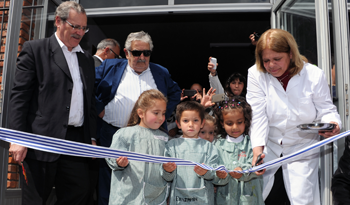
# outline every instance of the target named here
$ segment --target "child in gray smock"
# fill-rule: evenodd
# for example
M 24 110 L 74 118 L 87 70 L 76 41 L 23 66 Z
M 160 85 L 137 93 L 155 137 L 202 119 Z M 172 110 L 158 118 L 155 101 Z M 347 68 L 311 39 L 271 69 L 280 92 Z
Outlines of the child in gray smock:
M 183 134 L 180 138 L 174 139 L 168 142 L 166 146 L 165 156 L 179 158 L 205 164 L 213 167 L 217 167 L 218 159 L 218 153 L 214 145 L 207 141 L 198 137 L 198 133 L 204 124 L 204 107 L 195 101 L 187 101 L 178 105 L 176 111 L 176 122 L 180 130 L 182 130 Z M 168 163 L 163 165 L 163 176 L 165 180 L 172 181 L 170 198 L 169 203 L 171 205 L 177 204 L 206 205 L 214 205 L 214 190 L 212 182 L 215 176 L 215 171 L 209 171 L 197 166 L 182 166 L 176 167 L 175 163 Z
M 128 151 L 152 155 L 159 155 L 163 156 L 168 138 L 167 134 L 158 129 L 165 120 L 166 104 L 166 99 L 160 91 L 156 90 L 149 90 L 142 93 L 136 103 L 132 111 L 130 119 L 128 123 L 128 127 L 119 129 L 113 137 L 111 148 L 115 149 Z M 169 185 L 162 177 L 160 173 L 161 168 L 161 164 L 144 162 L 130 161 L 125 157 L 119 157 L 118 159 L 112 158 L 106 158 L 107 163 L 112 170 L 111 184 L 111 188 L 109 200 L 109 205 L 134 204 L 140 205 L 145 204 L 153 205 L 158 204 L 166 204 L 166 200 L 168 196 L 169 189 Z
M 229 170 L 245 170 L 252 167 L 251 163 L 253 158 L 253 153 L 250 141 L 250 137 L 248 135 L 252 114 L 250 105 L 241 97 L 234 97 L 229 100 L 222 103 L 216 109 L 216 113 L 220 120 L 222 127 L 220 127 L 220 137 L 214 144 L 218 150 L 219 154 L 219 164 L 224 166 Z M 230 172 L 228 176 L 224 180 L 220 180 L 219 185 L 227 184 L 224 186 L 217 186 L 216 201 L 216 205 L 263 205 L 264 201 L 262 196 L 263 184 L 263 180 L 261 176 L 262 172 L 257 172 L 249 174 L 242 174 L 235 172 Z

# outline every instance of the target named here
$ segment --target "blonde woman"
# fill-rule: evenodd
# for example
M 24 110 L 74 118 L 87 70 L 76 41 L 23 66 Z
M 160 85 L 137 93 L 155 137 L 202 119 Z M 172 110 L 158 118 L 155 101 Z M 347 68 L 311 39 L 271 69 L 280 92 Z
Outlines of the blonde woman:
M 254 154 L 253 161 L 254 165 L 259 154 L 264 153 L 264 161 L 269 161 L 292 153 L 319 141 L 319 135 L 329 137 L 338 134 L 341 128 L 340 117 L 333 103 L 325 76 L 322 70 L 315 66 L 308 63 L 307 59 L 299 53 L 298 46 L 294 38 L 289 32 L 278 29 L 269 29 L 261 36 L 256 46 L 256 64 L 249 69 L 247 88 L 247 101 L 252 106 L 253 116 L 250 135 Z M 273 204 L 292 204 L 309 205 L 320 204 L 320 200 L 318 180 L 319 149 L 308 153 L 291 162 L 284 164 L 280 167 L 268 169 L 263 176 L 264 180 L 264 189 L 263 194 L 266 205 Z M 298 131 L 297 125 L 316 121 L 326 123 L 335 123 L 336 127 L 329 132 L 312 134 Z

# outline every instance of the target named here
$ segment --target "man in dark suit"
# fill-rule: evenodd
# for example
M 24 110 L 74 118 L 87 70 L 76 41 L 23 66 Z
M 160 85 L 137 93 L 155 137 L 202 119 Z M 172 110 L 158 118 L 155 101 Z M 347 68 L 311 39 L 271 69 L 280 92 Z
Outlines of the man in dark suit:
M 68 140 L 91 144 L 96 131 L 96 117 L 94 87 L 95 71 L 92 57 L 81 49 L 79 42 L 87 31 L 87 18 L 84 8 L 79 4 L 72 1 L 67 1 L 58 6 L 55 13 L 55 25 L 57 29 L 56 33 L 49 38 L 26 42 L 17 60 L 17 67 L 10 101 L 9 128 L 22 131 Z M 28 183 L 26 183 L 21 173 L 22 204 L 45 204 L 54 185 L 56 187 L 57 204 L 87 205 L 89 184 L 88 158 L 61 155 L 29 149 L 12 143 L 9 151 L 13 156 L 14 160 L 23 164 L 27 173 Z
M 95 63 L 95 67 L 96 67 L 100 66 L 105 59 L 108 59 L 121 58 L 120 53 L 120 45 L 117 41 L 113 39 L 108 38 L 103 40 L 97 45 L 97 50 L 95 55 L 93 57 Z
M 124 53 L 127 59 L 107 59 L 102 63 L 100 67 L 96 68 L 96 78 L 95 82 L 96 92 L 96 110 L 103 123 L 100 129 L 101 136 L 100 141 L 101 145 L 108 147 L 111 145 L 113 134 L 121 127 L 125 127 L 129 119 L 133 107 L 136 101 L 142 92 L 151 89 L 157 89 L 163 93 L 168 99 L 166 117 L 167 119 L 180 101 L 181 95 L 181 90 L 175 81 L 173 81 L 168 71 L 165 67 L 154 63 L 150 63 L 150 58 L 153 47 L 153 43 L 150 35 L 141 30 L 140 32 L 130 33 L 125 43 Z M 99 205 L 103 205 L 108 204 L 110 190 L 111 176 L 111 170 L 105 162 L 101 160 L 99 178 Z M 166 122 L 162 128 L 166 129 Z

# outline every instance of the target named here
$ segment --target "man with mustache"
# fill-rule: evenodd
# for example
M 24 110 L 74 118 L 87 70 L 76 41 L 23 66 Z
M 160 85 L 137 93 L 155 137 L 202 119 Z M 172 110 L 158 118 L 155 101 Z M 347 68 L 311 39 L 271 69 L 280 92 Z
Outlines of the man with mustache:
M 17 67 L 12 91 L 10 99 L 9 118 L 9 128 L 41 135 L 84 143 L 91 144 L 96 132 L 96 117 L 94 85 L 95 71 L 93 58 L 80 47 L 79 43 L 84 35 L 88 31 L 87 24 L 87 18 L 84 8 L 79 4 L 72 1 L 66 1 L 58 6 L 55 13 L 55 24 L 57 31 L 51 37 L 44 39 L 29 41 L 24 44 L 22 50 L 17 59 Z M 21 172 L 22 204 L 45 204 L 54 185 L 55 187 L 58 205 L 84 205 L 88 204 L 89 179 L 88 158 L 60 155 L 31 149 L 12 143 L 9 151 L 15 160 L 23 165 L 26 171 L 27 183 Z
M 111 146 L 112 137 L 119 128 L 127 126 L 128 121 L 133 107 L 136 101 L 142 92 L 152 89 L 159 89 L 168 99 L 166 117 L 167 119 L 180 101 L 181 91 L 177 83 L 173 81 L 167 69 L 157 64 L 150 63 L 150 57 L 153 47 L 153 43 L 150 35 L 141 30 L 140 32 L 130 33 L 126 39 L 124 51 L 127 59 L 106 59 L 100 67 L 96 68 L 96 79 L 95 83 L 96 91 L 96 109 L 99 117 L 103 119 L 103 123 L 100 129 L 100 144 L 107 147 Z M 110 190 L 111 176 L 111 170 L 108 166 L 105 161 L 101 160 L 99 179 L 99 205 L 108 204 Z M 166 122 L 163 126 L 166 130 Z

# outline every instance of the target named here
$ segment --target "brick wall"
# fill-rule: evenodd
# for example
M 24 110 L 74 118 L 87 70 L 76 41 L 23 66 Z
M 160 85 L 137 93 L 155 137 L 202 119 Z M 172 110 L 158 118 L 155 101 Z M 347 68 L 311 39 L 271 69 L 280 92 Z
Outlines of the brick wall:
M 29 40 L 30 35 L 32 41 L 34 34 L 34 29 L 35 24 L 34 22 L 34 18 L 30 18 L 33 10 L 33 16 L 36 10 L 34 9 L 23 9 L 20 27 L 20 31 L 18 49 L 18 55 L 22 48 L 24 42 Z M 17 163 L 15 163 L 11 155 L 9 155 L 8 162 L 7 186 L 7 188 L 19 188 L 19 172 L 21 169 Z M 6 40 L 8 21 L 8 11 L 4 11 L 4 16 L 3 15 L 3 11 L 0 11 L 0 24 L 4 17 L 4 23 L 2 25 L 3 31 L 1 35 L 0 56 L 0 88 L 2 91 L 2 85 L 1 87 L 2 79 L 3 62 L 5 50 Z M 24 0 L 23 6 L 32 6 L 33 0 Z M 0 8 L 3 8 L 4 4 L 4 0 L 0 0 Z M 5 5 L 8 9 L 10 1 L 9 0 L 7 0 Z M 32 24 L 31 32 L 30 29 L 30 24 Z M 34 0 L 34 6 L 36 4 L 36 0 Z M 33 20 L 31 23 L 31 19 Z

